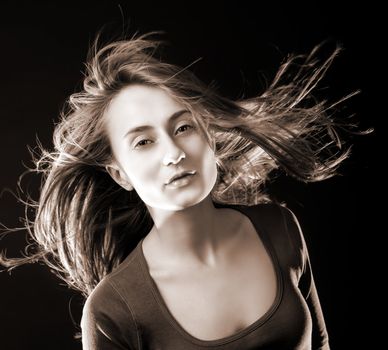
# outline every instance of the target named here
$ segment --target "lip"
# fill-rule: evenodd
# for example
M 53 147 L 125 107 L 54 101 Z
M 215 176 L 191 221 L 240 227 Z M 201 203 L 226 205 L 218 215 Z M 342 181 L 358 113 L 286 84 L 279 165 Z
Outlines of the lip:
M 190 170 L 188 171 L 183 171 L 176 174 L 171 177 L 165 184 L 165 185 L 169 185 L 170 184 L 177 179 L 183 176 L 188 175 L 192 175 L 196 174 L 196 171 L 194 170 Z

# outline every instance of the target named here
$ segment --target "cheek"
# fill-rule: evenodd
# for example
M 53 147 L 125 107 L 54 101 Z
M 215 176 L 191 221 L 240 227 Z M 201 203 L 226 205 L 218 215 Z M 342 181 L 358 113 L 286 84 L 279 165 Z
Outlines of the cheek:
M 152 155 L 148 154 L 147 156 L 136 157 L 132 157 L 128 161 L 126 167 L 126 171 L 127 175 L 131 181 L 135 184 L 143 185 L 150 180 L 155 180 L 155 175 L 158 174 L 159 165 L 158 159 L 153 159 Z
M 144 151 L 134 152 L 126 142 L 119 143 L 114 140 L 111 144 L 114 157 L 119 163 L 125 174 L 126 180 L 130 182 L 137 192 L 144 192 L 145 189 L 150 187 L 150 182 L 155 180 L 155 175 L 158 174 L 159 170 L 158 166 L 160 158 L 156 151 Z
M 140 189 L 140 188 L 145 186 L 149 186 L 149 181 L 155 181 L 155 175 L 158 174 L 159 169 L 158 164 L 160 163 L 158 158 L 154 152 L 149 152 L 141 151 L 143 152 L 133 153 L 130 155 L 123 155 L 120 159 L 120 163 L 128 179 L 136 189 Z
M 202 171 L 205 175 L 209 181 L 211 181 L 217 177 L 217 168 L 215 155 L 213 151 L 210 146 L 205 142 L 207 141 L 202 141 L 200 146 L 196 148 L 196 157 L 201 165 Z
M 214 153 L 210 147 L 209 147 L 206 152 L 204 159 L 204 164 L 205 170 L 210 178 L 216 180 L 217 176 L 217 166 L 216 159 Z

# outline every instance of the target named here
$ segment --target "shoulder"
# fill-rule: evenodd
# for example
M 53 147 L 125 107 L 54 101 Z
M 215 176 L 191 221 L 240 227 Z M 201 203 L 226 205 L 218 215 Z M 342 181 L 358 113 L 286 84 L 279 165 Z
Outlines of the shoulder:
M 82 316 L 82 325 L 85 326 L 93 322 L 111 319 L 117 322 L 123 321 L 126 322 L 130 319 L 130 307 L 114 286 L 113 282 L 108 278 L 106 278 L 101 281 L 87 298 L 83 307 Z
M 283 204 L 275 202 L 268 203 L 263 203 L 250 206 L 240 205 L 233 205 L 232 207 L 242 212 L 246 215 L 253 221 L 261 226 L 267 230 L 274 231 L 275 228 L 277 232 L 291 229 L 300 229 L 298 221 L 294 213 Z
M 286 205 L 274 202 L 259 204 L 251 206 L 238 206 L 240 210 L 248 216 L 251 220 L 264 239 L 270 242 L 277 254 L 287 260 L 288 264 L 302 266 L 304 265 L 307 252 L 303 236 L 303 233 L 296 215 Z
M 113 348 L 111 349 L 136 348 L 134 344 L 138 344 L 138 340 L 140 332 L 138 322 L 133 311 L 130 301 L 116 286 L 114 276 L 120 276 L 118 275 L 109 275 L 101 281 L 87 298 L 82 311 L 81 323 L 83 348 L 88 349 L 96 349 Z
M 270 231 L 272 236 L 279 236 L 286 239 L 298 249 L 302 248 L 304 245 L 303 235 L 301 227 L 297 218 L 293 211 L 284 204 L 273 202 L 269 203 L 261 204 L 247 207 L 246 205 L 243 210 L 252 215 L 253 218 L 256 219 L 261 226 L 265 227 L 266 231 Z
M 81 324 L 83 328 L 92 326 L 101 323 L 107 323 L 111 322 L 117 324 L 135 324 L 136 322 L 131 306 L 130 299 L 125 293 L 126 286 L 134 283 L 136 276 L 131 272 L 136 270 L 135 261 L 135 257 L 136 251 L 133 251 L 114 271 L 101 280 L 92 292 L 87 298 L 83 307 Z M 123 281 L 125 281 L 125 287 L 123 288 Z

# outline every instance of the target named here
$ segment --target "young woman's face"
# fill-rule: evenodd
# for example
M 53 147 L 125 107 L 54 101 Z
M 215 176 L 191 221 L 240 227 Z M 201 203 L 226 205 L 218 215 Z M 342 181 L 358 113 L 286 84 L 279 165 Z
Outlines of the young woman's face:
M 150 207 L 171 210 L 180 210 L 198 203 L 208 196 L 215 184 L 217 177 L 217 169 L 214 153 L 204 137 L 196 127 L 191 113 L 162 90 L 158 88 L 141 85 L 133 85 L 125 88 L 113 99 L 105 113 L 107 133 L 111 144 L 115 161 L 107 169 L 115 181 L 127 189 L 134 188 L 142 200 Z M 170 182 L 172 177 L 183 172 L 187 174 L 176 181 Z

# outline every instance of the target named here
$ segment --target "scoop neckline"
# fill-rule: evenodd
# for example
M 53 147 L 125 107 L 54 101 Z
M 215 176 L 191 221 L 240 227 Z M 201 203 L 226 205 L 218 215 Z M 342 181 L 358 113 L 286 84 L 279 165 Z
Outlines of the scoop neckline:
M 140 257 L 140 265 L 144 275 L 150 286 L 153 295 L 162 312 L 171 325 L 187 340 L 197 345 L 205 346 L 217 346 L 232 342 L 247 335 L 268 321 L 273 315 L 279 306 L 283 296 L 283 278 L 279 262 L 273 246 L 264 228 L 249 215 L 248 211 L 243 210 L 242 206 L 232 205 L 234 206 L 228 206 L 228 208 L 237 210 L 249 219 L 262 242 L 267 253 L 270 258 L 275 271 L 277 283 L 277 289 L 275 298 L 269 309 L 259 318 L 248 326 L 229 336 L 211 340 L 206 340 L 200 339 L 192 335 L 185 330 L 176 319 L 170 311 L 161 294 L 155 282 L 149 272 L 148 265 L 143 251 L 142 244 L 145 237 L 140 240 L 138 247 L 138 253 Z

